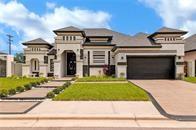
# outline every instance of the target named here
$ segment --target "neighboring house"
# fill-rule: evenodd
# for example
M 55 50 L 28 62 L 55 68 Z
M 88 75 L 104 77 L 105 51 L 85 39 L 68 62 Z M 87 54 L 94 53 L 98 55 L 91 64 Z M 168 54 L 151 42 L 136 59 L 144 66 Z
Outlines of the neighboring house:
M 103 70 L 106 66 L 110 70 L 109 72 L 117 77 L 124 77 L 130 79 L 172 79 L 181 78 L 184 73 L 184 41 L 182 36 L 187 33 L 185 31 L 174 29 L 164 27 L 153 33 L 154 34 L 139 33 L 134 36 L 127 35 L 104 28 L 93 28 L 81 29 L 71 26 L 53 31 L 56 35 L 54 44 L 52 45 L 40 38 L 22 43 L 28 47 L 24 49 L 25 61 L 23 65 L 23 75 L 44 76 L 53 76 L 57 77 L 76 76 L 102 75 L 103 74 Z
M 185 39 L 185 61 L 186 65 L 185 69 L 187 76 L 192 76 L 192 77 L 196 76 L 196 34 L 193 35 Z
M 0 52 L 0 77 L 5 77 L 13 75 L 12 74 L 12 70 L 13 56 L 6 54 L 8 53 Z

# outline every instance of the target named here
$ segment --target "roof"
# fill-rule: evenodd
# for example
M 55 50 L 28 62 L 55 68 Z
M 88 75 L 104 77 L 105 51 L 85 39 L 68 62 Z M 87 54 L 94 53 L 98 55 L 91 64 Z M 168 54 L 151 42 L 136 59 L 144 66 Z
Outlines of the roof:
M 48 53 L 48 55 L 56 55 L 57 51 L 55 48 L 52 48 Z
M 7 55 L 7 53 L 0 51 L 0 55 Z
M 53 31 L 56 35 L 57 33 L 58 32 L 82 32 L 84 31 L 76 27 L 72 26 L 68 26 L 68 27 L 58 29 Z
M 49 45 L 47 46 L 52 47 L 52 45 L 46 41 L 41 38 L 38 38 L 36 39 L 22 43 L 24 45 Z
M 193 35 L 185 39 L 185 52 L 190 51 L 196 51 L 196 34 Z
M 118 45 L 120 47 L 126 46 L 127 47 L 161 47 L 161 45 L 159 44 L 155 44 L 149 37 L 148 39 L 149 34 L 143 33 L 139 33 L 137 34 L 133 36 L 132 36 L 130 40 Z
M 184 35 L 188 32 L 186 31 L 185 31 L 177 29 L 165 27 L 161 27 L 163 28 L 158 29 L 156 32 L 151 35 L 148 36 L 151 37 L 152 37 L 158 34 L 180 34 Z

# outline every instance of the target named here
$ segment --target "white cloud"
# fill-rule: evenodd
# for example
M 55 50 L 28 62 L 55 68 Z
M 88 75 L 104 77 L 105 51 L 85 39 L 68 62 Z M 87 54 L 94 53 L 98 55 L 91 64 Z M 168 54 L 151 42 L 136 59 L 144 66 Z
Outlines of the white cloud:
M 190 32 L 189 35 L 195 33 L 196 33 L 196 0 L 139 0 L 140 2 L 145 4 L 147 6 L 155 10 L 158 15 L 162 18 L 163 22 L 164 25 L 170 27 L 178 28 L 182 29 L 187 30 Z
M 3 24 L 4 26 L 9 27 L 22 37 L 21 41 L 30 40 L 39 37 L 41 37 L 45 39 L 50 42 L 53 42 L 54 38 L 54 34 L 52 30 L 72 25 L 74 26 L 83 28 L 84 27 L 104 27 L 109 28 L 110 14 L 107 13 L 102 11 L 96 11 L 86 10 L 78 8 L 69 9 L 62 6 L 58 7 L 55 6 L 53 10 L 50 12 L 45 13 L 44 15 L 40 15 L 30 11 L 26 8 L 23 4 L 16 1 L 11 1 L 7 3 L 0 2 L 0 24 Z M 49 6 L 52 7 L 51 3 Z
M 56 6 L 56 4 L 51 2 L 46 2 L 46 7 L 49 9 L 54 9 Z

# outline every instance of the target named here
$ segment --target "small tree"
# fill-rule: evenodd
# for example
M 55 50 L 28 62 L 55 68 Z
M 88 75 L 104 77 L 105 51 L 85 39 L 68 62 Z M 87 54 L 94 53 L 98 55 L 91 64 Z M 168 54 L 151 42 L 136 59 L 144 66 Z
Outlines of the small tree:
M 24 54 L 22 53 L 16 53 L 14 57 L 14 61 L 16 61 L 18 63 L 24 63 Z

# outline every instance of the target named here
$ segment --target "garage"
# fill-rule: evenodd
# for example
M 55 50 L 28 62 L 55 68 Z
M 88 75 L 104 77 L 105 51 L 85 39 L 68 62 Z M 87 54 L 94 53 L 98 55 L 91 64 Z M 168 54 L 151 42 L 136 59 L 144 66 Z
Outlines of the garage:
M 127 57 L 127 78 L 130 79 L 174 79 L 175 75 L 175 66 L 174 57 L 170 56 L 171 57 L 167 56 L 168 57 Z

